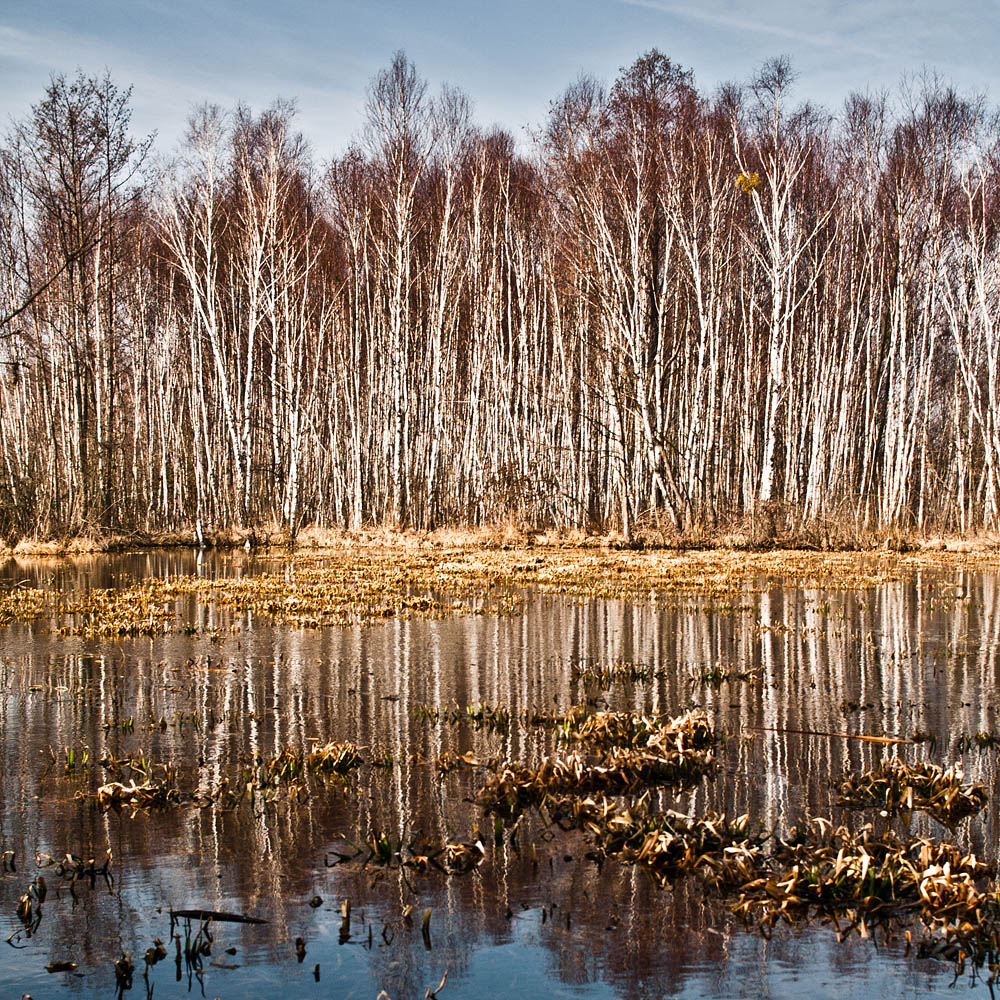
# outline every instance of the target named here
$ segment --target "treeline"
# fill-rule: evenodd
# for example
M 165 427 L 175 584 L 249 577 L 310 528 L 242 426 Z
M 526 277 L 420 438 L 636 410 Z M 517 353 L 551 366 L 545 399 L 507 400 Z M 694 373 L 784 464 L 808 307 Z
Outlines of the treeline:
M 402 54 L 370 83 L 359 144 L 320 169 L 294 125 L 294 107 L 280 103 L 261 113 L 200 107 L 174 160 L 161 164 L 130 130 L 129 93 L 107 79 L 55 77 L 41 101 L 8 133 L 0 155 L 0 440 L 0 532 L 7 535 L 278 527 L 293 535 L 304 525 L 431 527 L 512 520 L 536 526 L 708 532 L 747 518 L 878 531 L 971 530 L 1000 527 L 1000 333 L 997 328 L 1000 123 L 993 108 L 926 77 L 897 100 L 855 94 L 836 115 L 793 101 L 788 63 L 770 62 L 750 84 L 704 95 L 686 72 L 654 50 L 623 71 L 608 91 L 583 78 L 556 100 L 527 154 L 505 132 L 476 127 L 466 97 L 447 87 L 434 96 Z

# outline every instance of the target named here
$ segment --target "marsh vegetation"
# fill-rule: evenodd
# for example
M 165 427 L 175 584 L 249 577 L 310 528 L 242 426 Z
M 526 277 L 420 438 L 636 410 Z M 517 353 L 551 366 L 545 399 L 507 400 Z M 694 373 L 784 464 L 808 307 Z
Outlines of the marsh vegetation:
M 993 976 L 998 936 L 996 760 L 997 571 L 986 556 L 882 554 L 869 561 L 806 553 L 734 556 L 529 549 L 342 553 L 334 560 L 155 553 L 7 563 L 0 686 L 3 699 L 0 894 L 12 946 L 2 982 L 40 996 L 54 976 L 93 996 L 128 988 L 158 995 L 304 995 L 314 988 L 399 997 L 516 990 L 631 995 L 640 990 L 730 996 L 750 974 L 780 997 L 832 975 L 854 991 L 932 993 L 961 972 L 977 991 Z

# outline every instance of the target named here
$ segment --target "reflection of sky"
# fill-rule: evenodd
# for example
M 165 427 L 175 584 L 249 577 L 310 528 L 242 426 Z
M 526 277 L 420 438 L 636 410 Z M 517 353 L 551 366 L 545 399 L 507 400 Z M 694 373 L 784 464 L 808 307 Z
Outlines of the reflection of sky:
M 656 666 L 657 679 L 600 693 L 618 705 L 677 714 L 694 701 L 713 713 L 727 738 L 716 777 L 672 806 L 700 814 L 710 808 L 790 827 L 803 811 L 831 815 L 831 778 L 881 760 L 883 747 L 829 736 L 843 731 L 910 735 L 917 726 L 938 736 L 937 747 L 903 747 L 903 754 L 952 762 L 954 736 L 1000 728 L 992 700 L 1000 654 L 1000 576 L 945 569 L 852 594 L 777 588 L 714 612 L 686 601 L 648 605 L 544 597 L 527 603 L 523 617 L 401 621 L 364 629 L 293 630 L 239 625 L 227 611 L 187 609 L 220 625 L 219 634 L 108 641 L 53 635 L 43 623 L 0 630 L 0 843 L 17 849 L 18 873 L 0 875 L 0 939 L 17 929 L 16 901 L 35 875 L 33 851 L 101 856 L 107 845 L 115 852 L 115 891 L 80 889 L 75 903 L 51 872 L 39 933 L 21 951 L 5 950 L 0 969 L 0 995 L 57 996 L 65 982 L 84 998 L 111 995 L 113 958 L 128 949 L 137 963 L 155 935 L 168 942 L 168 908 L 206 907 L 267 917 L 265 927 L 219 924 L 211 959 L 240 969 L 205 968 L 205 996 L 231 999 L 348 996 L 372 1000 L 382 988 L 395 1000 L 421 996 L 450 969 L 442 997 L 802 997 L 924 997 L 948 989 L 950 971 L 856 939 L 838 946 L 828 926 L 766 942 L 741 928 L 692 881 L 660 891 L 636 869 L 607 862 L 599 874 L 570 834 L 545 841 L 535 819 L 521 833 L 522 851 L 494 850 L 475 875 L 415 878 L 412 895 L 395 873 L 378 880 L 350 865 L 328 868 L 323 861 L 342 833 L 360 839 L 369 830 L 421 829 L 437 845 L 443 836 L 465 837 L 481 816 L 469 800 L 478 778 L 465 771 L 441 779 L 409 756 L 430 760 L 443 750 L 529 758 L 543 749 L 518 721 L 503 735 L 420 722 L 416 705 L 485 702 L 518 708 L 574 704 L 587 697 L 571 663 L 589 659 Z M 104 747 L 119 755 L 138 746 L 189 771 L 235 775 L 251 754 L 331 738 L 390 747 L 398 767 L 360 769 L 344 798 L 318 793 L 300 807 L 252 817 L 248 811 L 176 810 L 160 815 L 103 814 L 72 798 L 77 785 L 46 764 L 49 745 Z M 0 582 L 18 580 L 76 589 L 197 568 L 188 552 L 0 566 Z M 994 857 L 999 817 L 989 809 L 982 820 L 960 830 L 978 853 Z M 709 666 L 751 666 L 761 682 L 706 687 L 696 681 Z M 187 979 L 174 983 L 173 949 L 149 974 L 157 998 L 187 996 Z M 973 750 L 963 757 L 967 776 L 996 788 L 997 752 Z M 145 722 L 195 710 L 229 722 L 195 731 Z M 243 554 L 207 553 L 200 569 L 207 574 L 240 572 Z M 338 944 L 342 899 L 353 900 L 351 942 Z M 46 961 L 78 960 L 80 976 L 44 973 Z M 419 927 L 424 907 L 432 907 L 431 952 L 424 949 Z M 135 715 L 134 734 L 102 725 L 115 716 Z M 401 926 L 401 907 L 414 905 L 414 927 Z M 306 940 L 305 962 L 294 960 L 297 936 Z M 542 858 L 534 869 L 523 846 L 531 843 Z M 543 924 L 541 906 L 558 905 Z M 942 834 L 922 819 L 922 833 Z
M 340 151 L 359 125 L 366 81 L 402 47 L 435 87 L 446 81 L 465 89 L 475 101 L 480 122 L 502 124 L 523 137 L 523 126 L 539 124 L 551 100 L 583 71 L 607 80 L 653 45 L 694 72 L 700 84 L 709 90 L 725 80 L 745 81 L 765 58 L 788 53 L 801 74 L 800 95 L 836 106 L 850 89 L 897 87 L 901 74 L 933 67 L 964 89 L 998 88 L 994 53 L 1000 40 L 996 3 L 933 3 L 928 0 L 881 0 L 847 3 L 830 0 L 743 0 L 510 0 L 494 3 L 441 0 L 288 0 L 279 4 L 261 0 L 130 0 L 49 0 L 43 3 L 0 4 L 0 114 L 20 117 L 41 94 L 51 72 L 110 72 L 121 85 L 134 84 L 135 127 L 144 132 L 159 128 L 162 146 L 168 150 L 179 136 L 190 105 L 206 100 L 228 106 L 241 99 L 259 108 L 278 96 L 298 98 L 302 125 L 323 158 Z

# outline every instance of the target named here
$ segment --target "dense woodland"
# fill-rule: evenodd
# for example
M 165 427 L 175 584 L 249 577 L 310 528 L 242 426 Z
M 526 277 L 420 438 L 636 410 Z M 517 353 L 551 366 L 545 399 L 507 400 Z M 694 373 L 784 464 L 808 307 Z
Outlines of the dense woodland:
M 626 68 L 608 89 L 584 77 L 558 97 L 526 150 L 505 133 L 476 126 L 467 97 L 449 87 L 434 95 L 402 54 L 370 82 L 357 144 L 333 162 L 319 165 L 295 125 L 293 106 L 195 110 L 184 142 L 168 161 L 130 130 L 129 92 L 106 78 L 55 78 L 37 105 L 9 129 L 0 151 L 0 533 L 6 536 L 182 530 L 197 538 L 224 529 L 390 526 L 421 528 L 510 520 L 539 527 L 708 532 L 749 519 L 882 532 L 1000 528 L 1000 204 L 1000 119 L 987 104 L 925 76 L 892 96 L 854 95 L 835 113 L 797 102 L 789 64 L 774 60 L 748 85 L 702 94 L 690 74 L 653 51 Z

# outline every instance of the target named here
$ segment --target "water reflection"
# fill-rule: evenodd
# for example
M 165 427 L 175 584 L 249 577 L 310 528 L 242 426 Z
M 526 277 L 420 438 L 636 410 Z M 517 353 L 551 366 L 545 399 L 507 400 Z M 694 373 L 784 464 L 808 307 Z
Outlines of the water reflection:
M 764 826 L 786 829 L 809 813 L 832 813 L 831 777 L 878 763 L 888 748 L 841 735 L 928 735 L 932 742 L 899 748 L 907 758 L 963 763 L 967 776 L 994 788 L 996 749 L 956 748 L 959 738 L 1000 730 L 994 703 L 1000 636 L 997 574 L 938 571 L 854 594 L 775 587 L 722 610 L 691 601 L 665 606 L 531 596 L 521 617 L 394 621 L 378 627 L 313 631 L 278 629 L 191 601 L 183 611 L 204 629 L 199 634 L 112 641 L 53 635 L 42 622 L 0 630 L 1 741 L 0 848 L 15 851 L 16 870 L 0 876 L 0 909 L 15 943 L 0 969 L 5 994 L 43 996 L 67 985 L 79 996 L 105 996 L 115 989 L 114 960 L 127 951 L 136 965 L 133 991 L 145 991 L 142 956 L 159 936 L 170 955 L 147 972 L 156 996 L 296 996 L 421 997 L 450 970 L 442 995 L 687 996 L 840 995 L 922 995 L 948 987 L 950 974 L 858 940 L 839 945 L 824 928 L 762 940 L 735 925 L 726 907 L 693 882 L 660 891 L 638 870 L 609 863 L 597 870 L 578 836 L 552 837 L 534 821 L 513 842 L 504 834 L 476 873 L 449 879 L 328 864 L 333 852 L 374 832 L 435 842 L 493 832 L 469 801 L 479 779 L 465 770 L 441 776 L 428 763 L 447 750 L 539 762 L 552 748 L 551 736 L 525 726 L 521 709 L 565 708 L 583 701 L 671 714 L 702 705 L 727 737 L 719 776 L 671 802 L 674 808 L 748 813 Z M 67 748 L 119 756 L 135 751 L 178 764 L 190 787 L 213 788 L 238 776 L 256 756 L 332 738 L 364 744 L 370 761 L 344 788 L 319 789 L 306 801 L 231 810 L 189 807 L 154 814 L 102 813 L 81 795 L 103 778 L 100 767 L 65 769 Z M 241 555 L 155 554 L 7 565 L 6 580 L 77 589 L 123 585 L 145 575 L 254 573 L 261 565 Z M 34 853 L 101 858 L 112 850 L 115 885 L 70 885 L 52 875 L 36 933 L 18 938 L 17 900 L 37 874 Z M 175 962 L 168 910 L 189 907 L 256 914 L 268 925 L 219 924 L 199 975 Z M 509 731 L 496 733 L 422 719 L 418 705 L 508 705 L 513 719 Z M 649 665 L 651 678 L 594 689 L 580 675 L 581 663 Z M 996 857 L 997 815 L 990 809 L 961 833 L 978 853 Z M 341 945 L 343 899 L 352 902 L 350 938 Z M 708 683 L 711 672 L 731 670 L 752 679 Z M 75 972 L 45 973 L 45 963 L 72 959 Z M 425 908 L 431 908 L 428 949 L 419 925 Z

